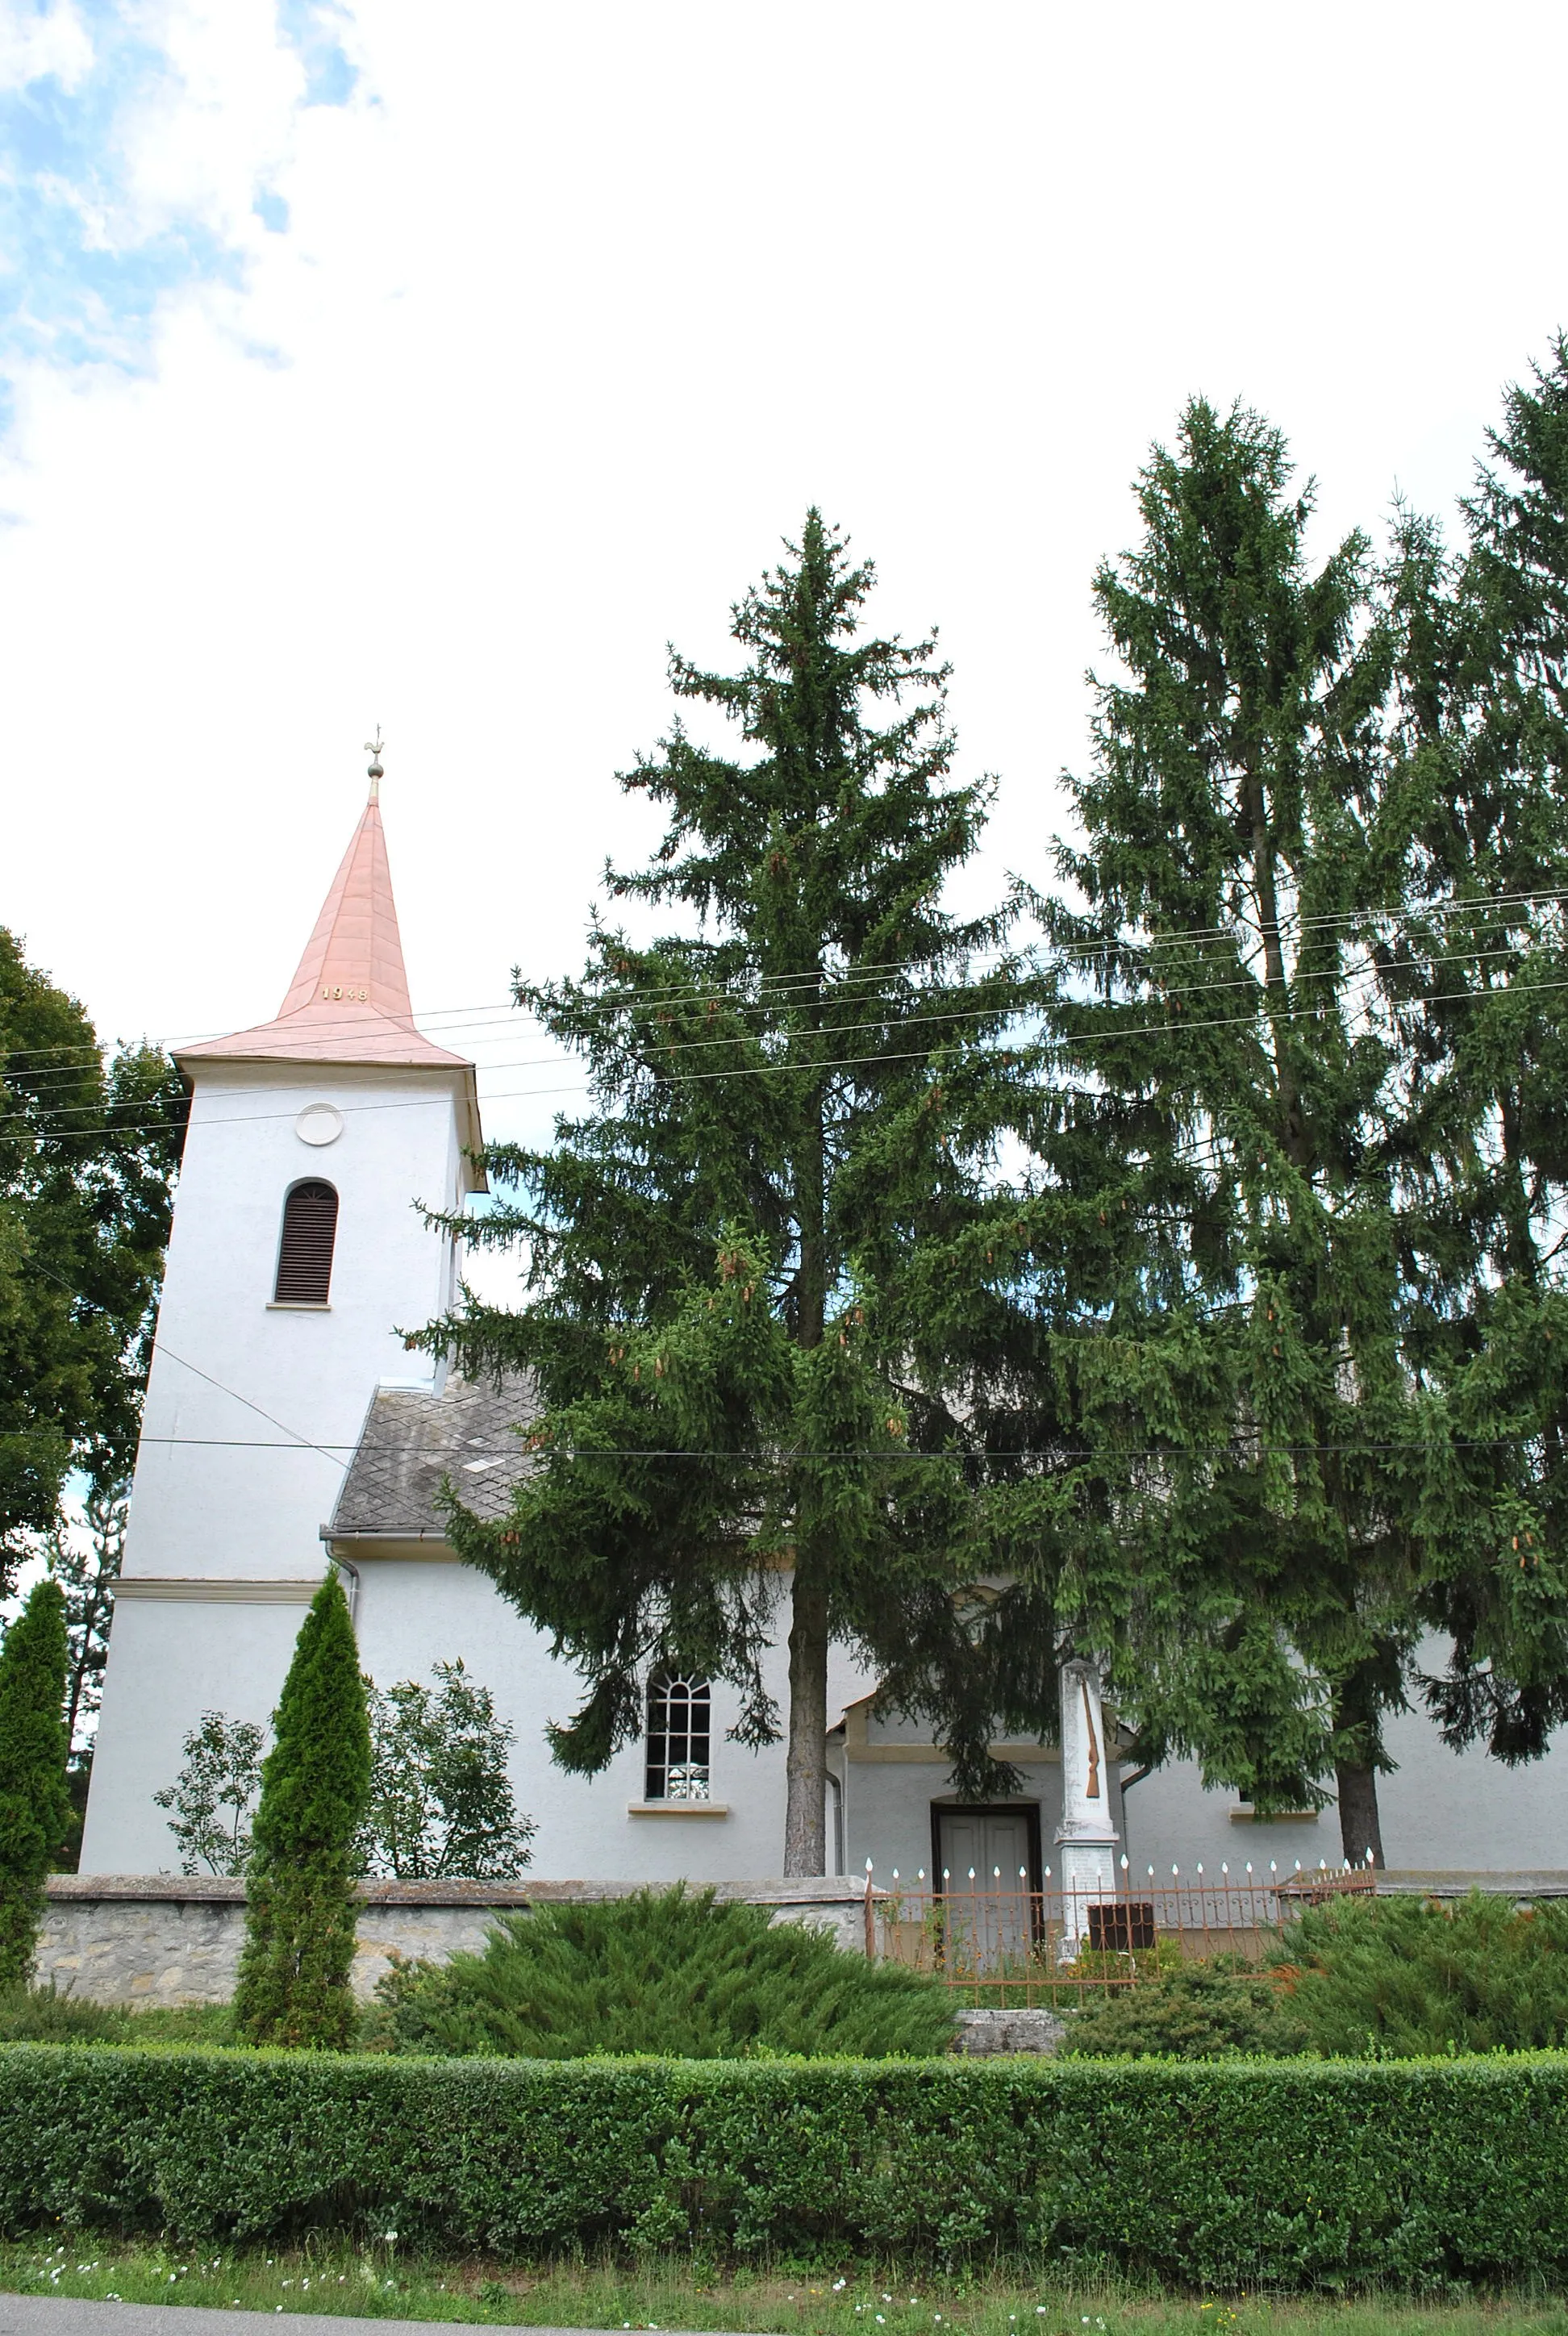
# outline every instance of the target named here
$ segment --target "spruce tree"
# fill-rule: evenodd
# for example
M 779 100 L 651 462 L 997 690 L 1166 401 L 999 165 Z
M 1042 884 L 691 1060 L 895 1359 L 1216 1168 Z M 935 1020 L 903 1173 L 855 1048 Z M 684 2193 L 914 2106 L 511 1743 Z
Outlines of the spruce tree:
M 1433 521 L 1401 512 L 1388 590 L 1400 677 L 1401 814 L 1414 839 L 1422 904 L 1386 954 L 1383 980 L 1398 998 L 1427 1153 L 1439 1163 L 1427 1179 L 1427 1245 L 1442 1281 L 1409 1365 L 1419 1383 L 1444 1389 L 1447 1481 L 1429 1521 L 1439 1556 L 1424 1582 L 1424 1617 L 1452 1641 L 1446 1674 L 1423 1683 L 1450 1743 L 1480 1740 L 1507 1762 L 1539 1757 L 1568 1710 L 1568 1579 L 1559 1557 L 1568 1537 L 1568 1305 L 1560 1256 L 1560 1224 L 1568 1195 L 1568 1039 L 1561 1003 L 1568 989 L 1568 344 L 1561 336 L 1530 384 L 1514 385 L 1464 511 L 1465 540 L 1451 552 Z
M 34 1587 L 0 1646 L 0 1989 L 23 1985 L 30 1974 L 38 1924 L 44 1907 L 44 1881 L 72 1827 L 73 1814 L 66 1785 L 67 1742 L 63 1718 L 67 1655 L 64 1602 L 57 1584 L 46 1579 Z
M 1062 1268 L 1041 1299 L 1056 1427 L 1074 1458 L 1034 1499 L 1041 1572 L 1113 1655 L 1117 1688 L 1151 1757 L 1184 1749 L 1264 1807 L 1324 1796 L 1318 1777 L 1332 1766 L 1346 1856 L 1382 1858 L 1376 1790 L 1386 1713 L 1403 1705 L 1431 1558 L 1430 1509 L 1446 1480 L 1429 1465 L 1434 1405 L 1407 1370 L 1412 1328 L 1434 1301 L 1425 1229 L 1431 1148 L 1408 1085 L 1396 999 L 1381 975 L 1380 936 L 1407 899 L 1415 864 L 1393 735 L 1390 630 L 1376 603 L 1367 541 L 1352 534 L 1313 572 L 1305 553 L 1313 492 L 1296 488 L 1280 433 L 1242 408 L 1222 416 L 1200 399 L 1186 408 L 1174 449 L 1156 448 L 1138 483 L 1142 541 L 1096 576 L 1096 598 L 1125 676 L 1099 686 L 1093 770 L 1070 784 L 1083 840 L 1058 848 L 1058 871 L 1077 896 L 1043 904 L 1058 965 L 1049 1011 L 1057 1077 L 1039 1144 L 1042 1184 L 1057 1206 Z
M 667 831 L 645 868 L 606 871 L 609 899 L 681 913 L 677 930 L 648 939 L 595 918 L 580 979 L 517 985 L 517 1000 L 588 1063 L 592 1102 L 544 1151 L 492 1146 L 486 1166 L 509 1205 L 461 1227 L 464 1239 L 526 1245 L 526 1304 L 515 1314 L 473 1305 L 425 1336 L 472 1370 L 529 1370 L 544 1406 L 531 1434 L 540 1464 L 497 1523 L 455 1512 L 455 1545 L 583 1670 L 587 1700 L 551 1737 L 562 1765 L 593 1772 L 642 1728 L 646 1676 L 654 1666 L 729 1679 L 743 1691 L 738 1739 L 755 1745 L 788 1729 L 784 1872 L 823 1872 L 828 1645 L 834 1637 L 908 1675 L 911 1645 L 949 1655 L 970 1513 L 959 1451 L 970 1431 L 959 1374 L 922 1368 L 907 1338 L 922 1227 L 979 1225 L 995 1208 L 996 1144 L 1027 1103 L 1027 1066 L 999 1046 L 1020 994 L 1000 910 L 962 920 L 943 907 L 943 884 L 977 847 L 990 789 L 953 784 L 943 667 L 929 641 L 908 645 L 861 630 L 872 576 L 813 509 L 791 555 L 732 611 L 742 668 L 709 673 L 672 656 L 674 693 L 729 722 L 743 751 L 732 759 L 677 726 L 620 784 L 667 813 Z M 780 1721 L 759 1663 L 787 1601 L 789 1714 Z M 969 1712 L 965 1774 L 984 1769 L 985 1720 Z M 983 1275 L 970 1283 L 970 1309 L 989 1304 Z
M 929 1663 L 918 1643 L 888 1686 L 961 1738 L 967 1710 L 1041 1724 L 1041 1650 L 1100 1653 L 1145 1762 L 1185 1752 L 1263 1811 L 1321 1801 L 1331 1771 L 1347 1857 L 1383 1856 L 1376 1794 L 1387 1718 L 1419 1687 L 1456 1746 L 1480 1737 L 1504 1759 L 1538 1757 L 1568 1707 L 1568 1319 L 1555 1244 L 1568 1196 L 1562 996 L 1568 995 L 1568 349 L 1514 393 L 1467 511 L 1469 546 L 1452 559 L 1429 523 L 1399 512 L 1393 558 L 1378 571 L 1356 534 L 1312 574 L 1304 550 L 1313 496 L 1293 492 L 1284 441 L 1258 416 L 1194 404 L 1139 481 L 1143 543 L 1096 581 L 1123 678 L 1100 690 L 1094 769 L 1074 787 L 1082 835 L 1057 858 L 1072 893 L 1040 903 L 1052 944 L 1047 1068 L 1012 1223 L 929 1227 L 905 1334 L 911 1352 L 965 1356 L 971 1436 L 989 1456 L 971 1545 L 989 1547 L 988 1595 L 969 1602 L 966 1662 Z M 1011 1268 L 983 1314 L 966 1293 L 995 1259 Z M 1446 1678 L 1423 1673 L 1431 1632 L 1453 1650 Z
M 347 1602 L 335 1574 L 317 1591 L 300 1631 L 274 1719 L 274 1745 L 263 1766 L 261 1796 L 253 1830 L 254 1852 L 248 1875 L 248 1918 L 234 2006 L 239 2030 L 252 2042 L 343 2049 L 351 2039 L 355 2015 L 350 1985 L 355 1935 L 357 1844 L 370 1797 L 371 1757 L 365 1695 Z

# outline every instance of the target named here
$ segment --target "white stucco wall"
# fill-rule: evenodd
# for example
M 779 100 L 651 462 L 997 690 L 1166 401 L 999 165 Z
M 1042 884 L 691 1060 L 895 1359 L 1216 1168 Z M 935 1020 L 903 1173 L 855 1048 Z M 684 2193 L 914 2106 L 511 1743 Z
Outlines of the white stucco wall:
M 1271 1861 L 1282 1876 L 1293 1871 L 1296 1863 L 1315 1866 L 1320 1859 L 1339 1863 L 1338 1815 L 1331 1806 L 1314 1820 L 1290 1820 L 1270 1824 L 1232 1822 L 1231 1813 L 1243 1806 L 1234 1791 L 1205 1792 L 1196 1766 L 1176 1761 L 1137 1782 L 1123 1797 L 1124 1847 L 1135 1875 L 1146 1877 L 1148 1865 L 1154 1866 L 1156 1882 L 1169 1883 L 1173 1863 L 1186 1875 L 1200 1863 L 1212 1874 L 1227 1862 L 1240 1879 L 1249 1860 L 1257 1874 L 1267 1877 Z
M 1378 1779 L 1381 1827 L 1387 1865 L 1396 1871 L 1479 1873 L 1568 1869 L 1568 1731 L 1561 1732 L 1544 1760 L 1511 1770 L 1475 1746 L 1459 1754 L 1447 1749 L 1425 1710 L 1418 1706 L 1387 1721 L 1384 1739 L 1397 1767 Z M 1315 1818 L 1264 1824 L 1232 1820 L 1242 1806 L 1234 1791 L 1204 1792 L 1197 1767 L 1180 1761 L 1140 1782 L 1126 1796 L 1128 1847 L 1132 1860 L 1168 1878 L 1171 1863 L 1213 1866 L 1227 1859 L 1236 1870 L 1251 1859 L 1257 1872 L 1343 1862 L 1338 1809 L 1331 1802 Z M 1446 1650 L 1436 1640 L 1422 1650 L 1422 1661 L 1434 1673 L 1442 1669 Z
M 277 1066 L 217 1066 L 198 1078 L 182 1163 L 133 1491 L 124 1572 L 161 1575 L 296 1575 L 321 1570 L 319 1534 L 377 1383 L 429 1384 L 429 1361 L 405 1353 L 399 1331 L 422 1326 L 439 1311 L 450 1289 L 451 1244 L 424 1225 L 416 1203 L 450 1207 L 458 1198 L 460 1163 L 453 1076 L 441 1072 L 290 1071 L 281 1085 Z M 329 1305 L 325 1310 L 276 1309 L 271 1302 L 285 1197 L 294 1183 L 320 1176 L 337 1188 L 339 1206 Z M 326 1101 L 343 1114 L 343 1134 L 324 1148 L 305 1144 L 294 1125 L 306 1105 Z M 289 1444 L 291 1435 L 328 1449 L 316 1454 Z
M 367 1558 L 358 1562 L 355 1621 L 363 1666 L 378 1685 L 429 1678 L 435 1661 L 462 1659 L 473 1679 L 492 1689 L 499 1715 L 516 1730 L 511 1775 L 518 1807 L 536 1822 L 531 1871 L 587 1881 L 721 1881 L 774 1873 L 782 1863 L 785 1787 L 783 1743 L 755 1752 L 725 1740 L 739 1709 L 737 1694 L 721 1682 L 713 1687 L 712 1808 L 726 1814 L 633 1814 L 644 1798 L 643 1746 L 631 1745 L 597 1778 L 569 1776 L 550 1759 L 545 1723 L 568 1718 L 584 1693 L 576 1671 L 551 1658 L 546 1638 L 525 1624 L 482 1574 L 453 1562 Z M 85 1874 L 177 1872 L 179 1855 L 164 1813 L 151 1796 L 179 1775 L 184 1737 L 208 1708 L 266 1725 L 278 1700 L 304 1607 L 131 1599 L 122 1600 L 115 1619 L 112 1672 L 81 1871 Z M 842 1652 L 834 1652 L 830 1691 L 835 1709 L 867 1686 Z M 788 1652 L 781 1643 L 769 1656 L 769 1689 L 784 1708 Z
M 433 1661 L 461 1657 L 472 1676 L 493 1691 L 498 1711 L 518 1732 L 512 1775 L 518 1805 L 539 1825 L 532 1849 L 533 1872 L 587 1880 L 714 1881 L 777 1873 L 782 1863 L 785 1792 L 784 1744 L 755 1752 L 725 1739 L 739 1711 L 737 1693 L 719 1681 L 712 1689 L 711 1804 L 728 1815 L 632 1815 L 644 1799 L 644 1757 L 641 1743 L 627 1747 L 601 1776 L 585 1780 L 555 1766 L 543 1735 L 546 1722 L 566 1720 L 583 1698 L 583 1683 L 570 1666 L 552 1660 L 545 1637 L 526 1626 L 484 1576 L 456 1563 L 372 1559 L 361 1564 L 355 1622 L 365 1668 L 379 1684 L 429 1676 Z M 865 1683 L 841 1652 L 831 1665 L 830 1709 L 864 1691 Z M 782 1711 L 787 1708 L 787 1650 L 781 1642 L 769 1654 L 769 1687 Z
M 1517 1870 L 1568 1868 L 1568 1731 L 1559 1731 L 1544 1760 L 1511 1770 L 1475 1746 L 1459 1754 L 1446 1748 L 1426 1713 L 1417 1710 L 1393 1718 L 1386 1730 L 1387 1747 L 1398 1765 L 1394 1773 L 1378 1780 L 1384 1847 L 1389 1866 L 1409 1869 Z M 1434 1671 L 1441 1667 L 1442 1651 L 1433 1648 L 1427 1658 Z
M 249 1065 L 205 1066 L 195 1083 L 132 1493 L 123 1572 L 128 1578 L 310 1579 L 325 1570 L 320 1535 L 377 1383 L 429 1384 L 430 1364 L 405 1352 L 399 1332 L 428 1322 L 447 1301 L 453 1263 L 451 1243 L 424 1226 L 417 1205 L 453 1206 L 463 1175 L 456 1107 L 461 1073 Z M 83 1853 L 83 1872 L 157 1871 L 172 1863 L 164 1821 L 147 1796 L 178 1772 L 180 1744 L 208 1708 L 264 1718 L 273 1707 L 301 1615 L 297 1608 L 143 1601 L 125 1596 L 112 1638 Z M 328 1307 L 307 1311 L 271 1306 L 283 1209 L 288 1189 L 306 1177 L 325 1177 L 340 1196 Z M 308 1145 L 295 1130 L 300 1110 L 320 1101 L 337 1106 L 343 1131 L 330 1145 Z
M 180 1856 L 164 1812 L 153 1805 L 152 1794 L 176 1781 L 181 1767 L 183 1740 L 207 1710 L 222 1711 L 233 1719 L 268 1718 L 285 1676 L 305 1610 L 302 1605 L 164 1603 L 126 1598 L 117 1605 L 81 1864 L 83 1874 L 178 1874 Z

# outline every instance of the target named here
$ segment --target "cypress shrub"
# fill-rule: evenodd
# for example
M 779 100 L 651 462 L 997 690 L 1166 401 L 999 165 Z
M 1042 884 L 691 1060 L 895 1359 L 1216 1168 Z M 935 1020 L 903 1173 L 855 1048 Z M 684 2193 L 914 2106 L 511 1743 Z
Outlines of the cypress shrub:
M 1349 1895 L 1304 1911 L 1286 1932 L 1264 1972 L 1250 1973 L 1217 1961 L 1190 1965 L 1069 2015 L 1064 2054 L 1102 2058 L 1159 2055 L 1187 2059 L 1310 2053 L 1327 2058 L 1425 2058 L 1442 2054 L 1560 2049 L 1568 2044 L 1568 1903 L 1547 1900 L 1522 1910 L 1507 1896 L 1476 1893 L 1447 1905 L 1411 1896 Z
M 44 1881 L 70 1831 L 73 1815 L 66 1785 L 67 1743 L 63 1717 L 67 1661 L 64 1598 L 54 1580 L 37 1583 L 0 1647 L 0 1990 L 19 1988 L 27 1980 L 44 1903 Z
M 335 1574 L 318 1590 L 301 1630 L 274 1720 L 275 1744 L 264 1765 L 248 1884 L 247 1939 L 240 1961 L 234 2006 L 237 2030 L 254 2043 L 342 2049 L 351 2038 L 355 2014 L 349 1982 L 355 1951 L 356 1844 L 369 1799 L 371 1757 L 365 1689 L 347 1603 Z
M 443 1966 L 406 1965 L 381 1985 L 395 2049 L 423 2053 L 515 2055 L 554 2060 L 631 2052 L 706 2059 L 775 2053 L 875 2057 L 940 2053 L 953 2042 L 953 2006 L 946 1987 L 919 1974 L 842 1952 L 818 1930 L 794 1922 L 773 1923 L 765 1908 L 716 1903 L 711 1889 L 688 1895 L 679 1888 L 605 1902 L 547 1906 L 503 1919 L 482 1954 L 458 1954 Z
M 1522 1912 L 1509 1897 L 1475 1892 L 1449 1906 L 1414 1897 L 1348 1896 L 1306 1911 L 1286 1932 L 1275 1959 L 1290 2014 L 1304 2026 L 1310 2048 L 1327 2055 L 1421 2055 L 1559 2048 L 1568 2043 L 1568 1903 L 1547 1900 Z

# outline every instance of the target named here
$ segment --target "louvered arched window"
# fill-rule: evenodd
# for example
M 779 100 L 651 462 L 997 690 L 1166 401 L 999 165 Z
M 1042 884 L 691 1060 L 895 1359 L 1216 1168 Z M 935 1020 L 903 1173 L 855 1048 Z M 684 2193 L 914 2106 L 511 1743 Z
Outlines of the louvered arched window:
M 332 1184 L 314 1178 L 294 1185 L 286 1199 L 273 1302 L 280 1304 L 326 1305 L 328 1301 L 339 1197 Z

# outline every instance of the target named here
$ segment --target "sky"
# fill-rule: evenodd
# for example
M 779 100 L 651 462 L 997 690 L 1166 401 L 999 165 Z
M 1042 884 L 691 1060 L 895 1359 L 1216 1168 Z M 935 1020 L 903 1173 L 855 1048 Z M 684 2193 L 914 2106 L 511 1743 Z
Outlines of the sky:
M 276 1010 L 365 795 L 365 739 L 385 732 L 383 803 L 415 1009 L 480 1060 L 490 1133 L 540 1134 L 575 1075 L 502 1007 L 514 963 L 534 977 L 572 969 L 605 852 L 635 860 L 653 831 L 614 780 L 668 720 L 665 645 L 722 663 L 728 607 L 816 501 L 879 566 L 878 627 L 942 630 L 964 775 L 997 774 L 998 805 L 969 896 L 1047 873 L 1064 769 L 1085 764 L 1096 561 L 1132 540 L 1134 474 L 1193 392 L 1262 408 L 1319 482 L 1318 550 L 1406 497 L 1451 513 L 1501 399 L 1568 318 L 1561 122 L 1568 11 L 1534 0 L 1060 5 L 600 0 L 0 0 L 0 920 L 91 1010 L 104 1037 L 170 1039 L 243 1027 Z

